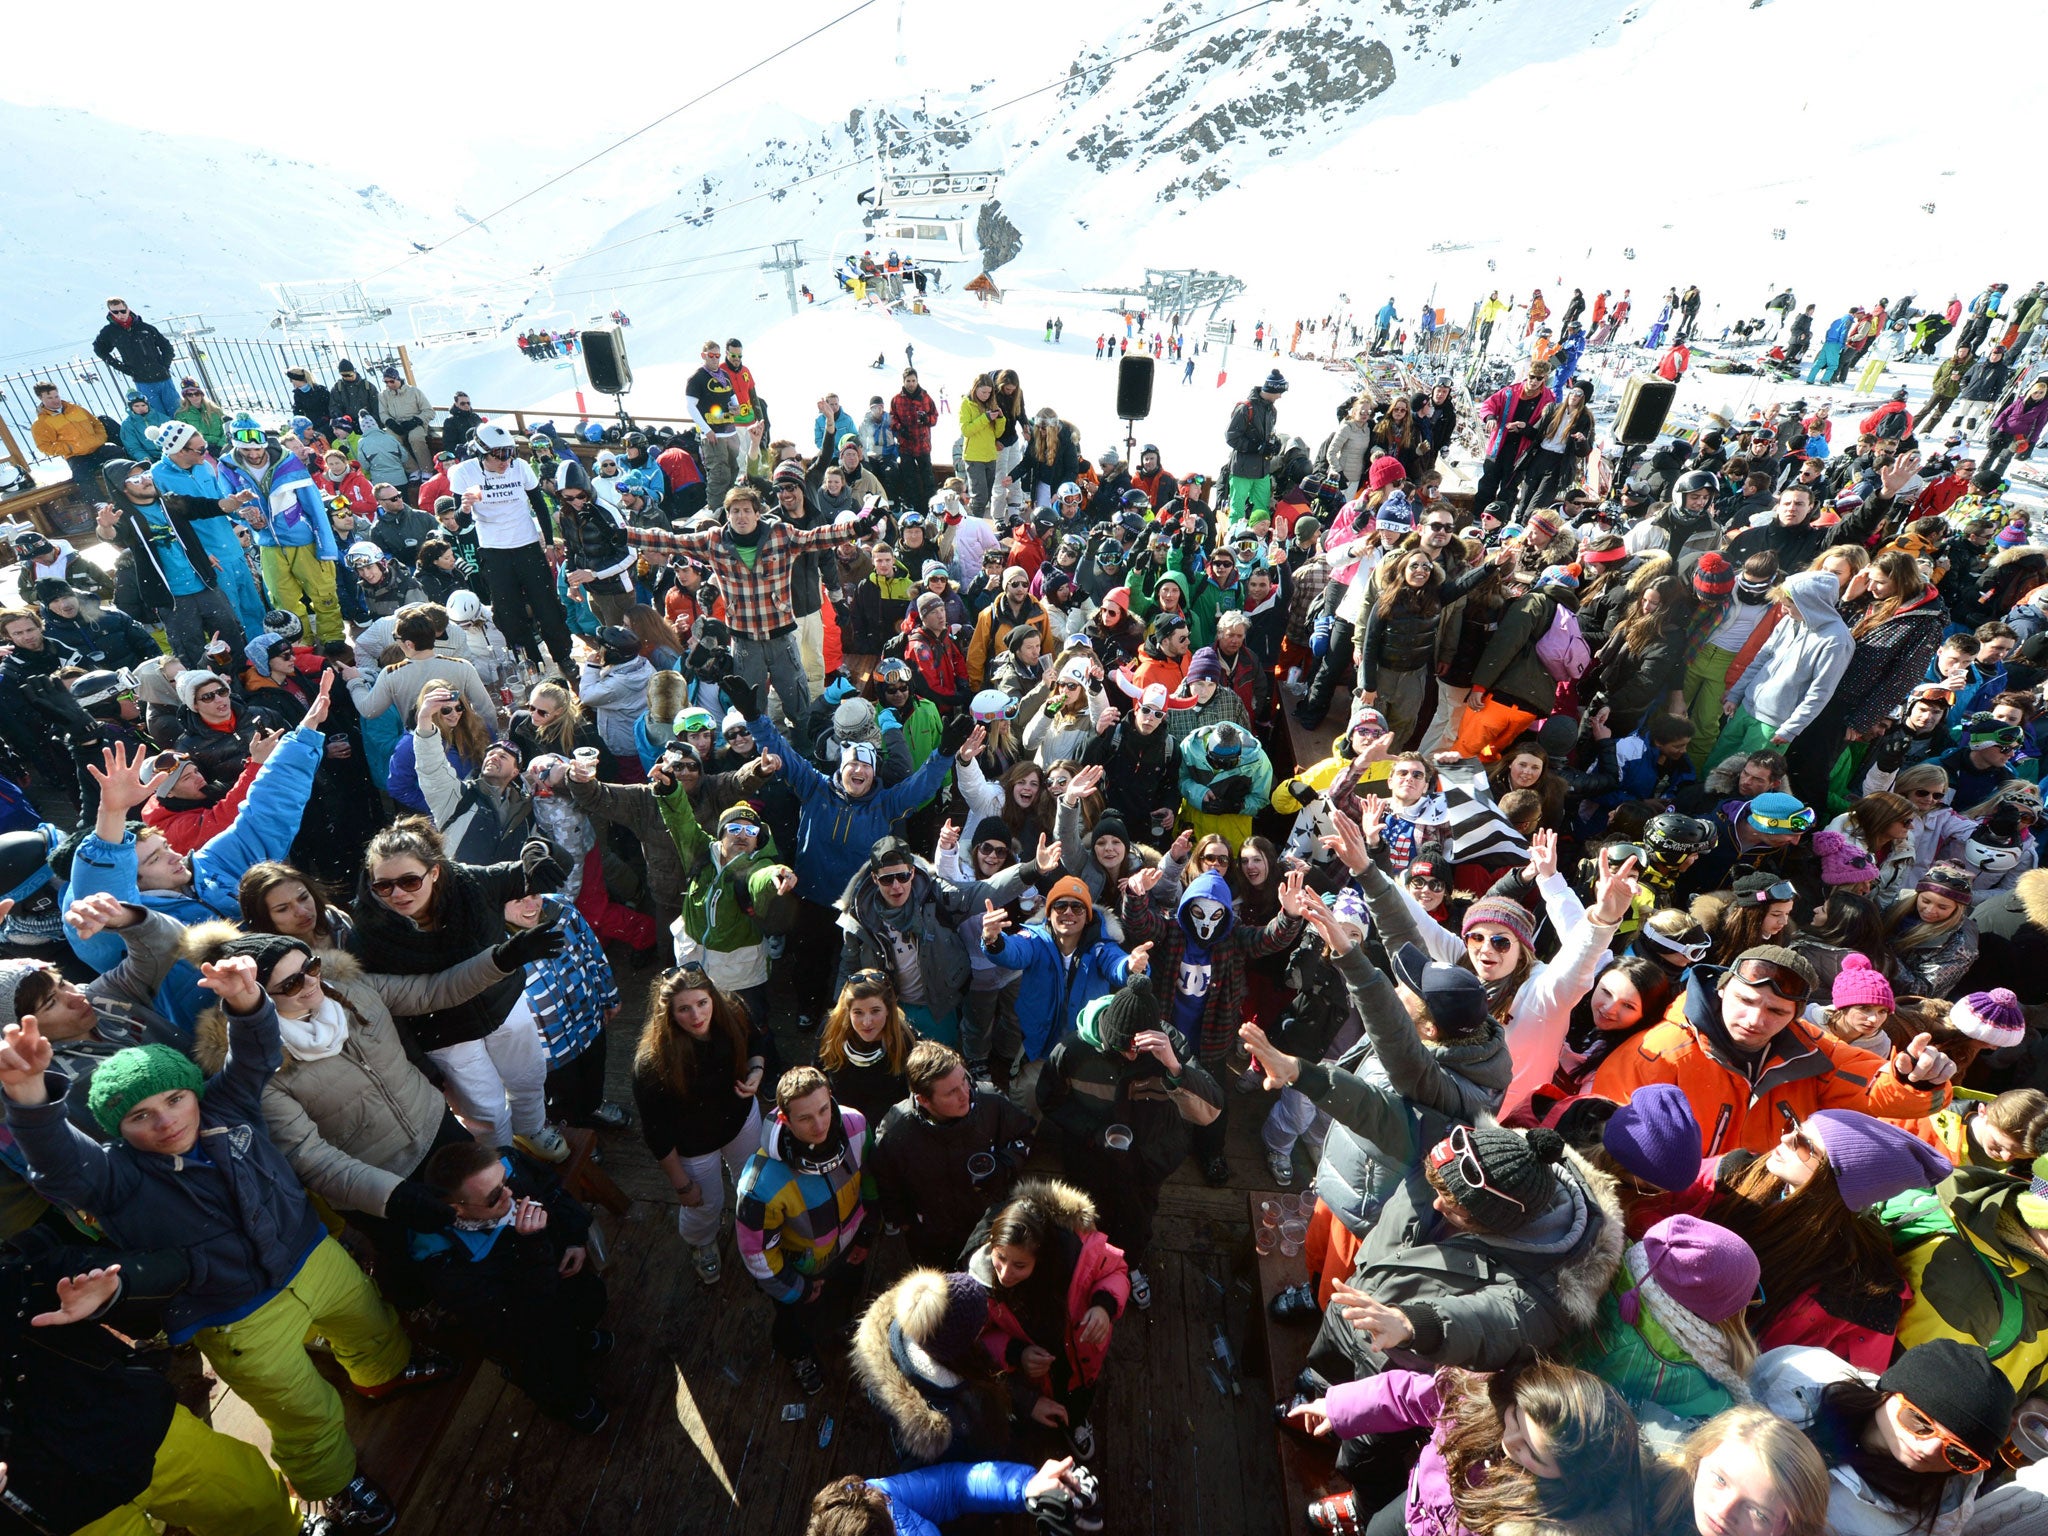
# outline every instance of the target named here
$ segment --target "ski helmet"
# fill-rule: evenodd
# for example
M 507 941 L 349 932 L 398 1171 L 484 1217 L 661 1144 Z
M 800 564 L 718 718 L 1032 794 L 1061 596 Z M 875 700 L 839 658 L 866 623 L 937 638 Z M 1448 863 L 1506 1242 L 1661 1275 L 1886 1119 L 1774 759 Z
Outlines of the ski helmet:
M 1118 505 L 1121 509 L 1143 513 L 1149 512 L 1154 508 L 1151 500 L 1143 491 L 1133 487 L 1122 493 L 1118 500 Z
M 1672 488 L 1672 504 L 1682 510 L 1685 497 L 1695 492 L 1704 491 L 1717 494 L 1720 487 L 1718 476 L 1710 471 L 1695 469 L 1679 476 L 1674 480 Z
M 500 424 L 487 422 L 475 429 L 474 440 L 480 449 L 486 453 L 495 451 L 510 455 L 516 451 L 515 441 L 510 431 Z
M 970 701 L 970 713 L 976 724 L 990 724 L 1015 718 L 1019 702 L 1000 690 L 991 688 L 976 692 Z
M 606 625 L 599 629 L 596 637 L 604 653 L 604 664 L 617 665 L 631 660 L 642 655 L 642 645 L 640 639 L 631 629 L 618 625 Z
M 1653 865 L 1677 865 L 1689 856 L 1703 854 L 1713 847 L 1718 833 L 1713 825 L 1701 819 L 1677 813 L 1668 812 L 1652 817 L 1645 827 L 1641 843 Z
M 377 545 L 368 541 L 359 541 L 349 547 L 346 553 L 346 562 L 352 570 L 361 570 L 367 567 L 386 563 L 389 559 L 387 552 Z
M 1056 501 L 1064 501 L 1070 497 L 1079 498 L 1082 494 L 1080 488 L 1075 482 L 1067 481 L 1060 485 L 1054 495 Z
M 89 672 L 75 679 L 69 687 L 74 700 L 96 719 L 111 720 L 119 716 L 119 700 L 124 693 L 133 695 L 135 685 L 133 677 L 125 670 L 100 670 Z

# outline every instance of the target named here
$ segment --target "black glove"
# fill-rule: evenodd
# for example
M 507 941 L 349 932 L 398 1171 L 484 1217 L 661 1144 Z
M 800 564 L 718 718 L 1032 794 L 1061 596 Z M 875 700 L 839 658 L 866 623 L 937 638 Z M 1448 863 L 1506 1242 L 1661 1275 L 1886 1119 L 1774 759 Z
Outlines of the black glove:
M 1895 727 L 1886 732 L 1879 740 L 1873 752 L 1873 760 L 1876 767 L 1886 772 L 1897 772 L 1904 763 L 1910 744 L 1908 733 L 1902 729 Z
M 560 927 L 551 925 L 519 931 L 493 947 L 490 953 L 494 966 L 508 974 L 518 974 L 526 964 L 557 957 L 563 949 L 565 940 Z
M 407 1229 L 424 1232 L 438 1231 L 448 1227 L 455 1218 L 455 1211 L 423 1182 L 413 1179 L 404 1179 L 392 1190 L 387 1199 L 384 1215 L 388 1219 Z
M 751 722 L 760 717 L 760 703 L 755 688 L 745 679 L 737 675 L 729 675 L 720 679 L 719 685 L 733 706 L 747 722 Z
M 1304 780 L 1297 778 L 1287 781 L 1286 788 L 1302 807 L 1307 807 L 1319 798 L 1319 792 Z
M 531 896 L 552 894 L 561 890 L 569 873 L 551 843 L 535 838 L 521 845 L 520 857 L 524 878 L 524 895 Z
M 939 745 L 940 756 L 956 756 L 976 727 L 970 712 L 963 710 L 952 717 L 944 726 Z

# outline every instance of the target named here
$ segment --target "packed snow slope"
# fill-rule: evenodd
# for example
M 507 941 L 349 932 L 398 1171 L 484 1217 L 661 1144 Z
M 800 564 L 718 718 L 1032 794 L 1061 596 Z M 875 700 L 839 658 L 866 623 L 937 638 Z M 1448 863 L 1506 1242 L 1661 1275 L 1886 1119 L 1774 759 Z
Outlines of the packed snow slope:
M 178 112 L 221 139 L 138 129 L 147 108 L 124 97 L 120 125 L 77 112 L 0 106 L 10 177 L 0 355 L 79 346 L 96 328 L 100 296 L 122 290 L 153 316 L 199 309 L 227 334 L 265 334 L 266 282 L 359 276 L 401 340 L 409 304 L 488 298 L 505 324 L 579 325 L 617 306 L 633 314 L 636 366 L 688 360 L 704 335 L 757 335 L 786 312 L 780 275 L 758 270 L 774 240 L 797 240 L 808 263 L 798 276 L 824 297 L 830 261 L 862 241 L 858 220 L 879 135 L 899 166 L 1001 170 L 995 208 L 968 209 L 998 242 L 998 282 L 1063 298 L 1069 321 L 1150 266 L 1216 268 L 1247 281 L 1237 318 L 1374 309 L 1391 294 L 1406 318 L 1430 295 L 1460 317 L 1488 290 L 1632 288 L 1639 305 L 1670 286 L 1701 285 L 1710 333 L 1788 283 L 1826 312 L 1910 290 L 1936 302 L 2000 277 L 2023 289 L 2045 225 L 2024 181 L 2033 134 L 2024 93 L 2002 85 L 1995 60 L 2033 57 L 2043 23 L 2025 0 L 1971 0 L 1939 15 L 1841 0 L 1045 0 L 995 30 L 936 0 L 878 6 L 460 239 L 467 214 L 523 190 L 833 14 L 830 0 L 795 0 L 696 53 L 704 69 L 636 73 L 628 115 L 552 109 L 527 89 L 443 101 L 409 90 L 351 135 L 338 173 L 264 111 Z M 566 387 L 501 345 L 414 352 L 436 397 L 458 383 L 499 404 Z M 360 167 L 379 134 L 389 134 L 401 204 Z

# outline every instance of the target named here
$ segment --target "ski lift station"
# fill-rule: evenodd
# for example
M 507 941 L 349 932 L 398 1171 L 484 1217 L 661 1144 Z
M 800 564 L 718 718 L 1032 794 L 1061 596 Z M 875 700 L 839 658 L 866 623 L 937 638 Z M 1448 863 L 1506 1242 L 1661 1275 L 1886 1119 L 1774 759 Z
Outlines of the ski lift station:
M 861 194 L 863 202 L 872 198 L 876 206 L 864 212 L 861 225 L 836 235 L 831 254 L 835 261 L 866 252 L 879 258 L 890 252 L 924 265 L 980 261 L 980 248 L 974 228 L 980 205 L 995 196 L 1001 173 L 993 170 L 893 172 L 884 158 L 878 157 L 878 174 L 873 192 Z

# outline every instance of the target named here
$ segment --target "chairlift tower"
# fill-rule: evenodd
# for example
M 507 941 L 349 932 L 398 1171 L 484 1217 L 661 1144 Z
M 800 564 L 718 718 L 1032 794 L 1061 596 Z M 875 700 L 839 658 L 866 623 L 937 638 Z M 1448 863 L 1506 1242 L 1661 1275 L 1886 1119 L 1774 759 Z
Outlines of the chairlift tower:
M 1208 306 L 1212 322 L 1222 304 L 1245 290 L 1247 285 L 1239 278 L 1211 270 L 1146 268 L 1142 283 L 1136 287 L 1101 287 L 1084 290 L 1124 296 L 1135 294 L 1143 298 L 1147 311 L 1181 315 L 1183 330 L 1188 328 L 1196 309 Z
M 793 240 L 774 242 L 774 257 L 760 265 L 763 272 L 781 271 L 785 277 L 789 307 L 792 317 L 798 313 L 799 303 L 796 276 L 797 269 L 801 265 L 800 242 Z

